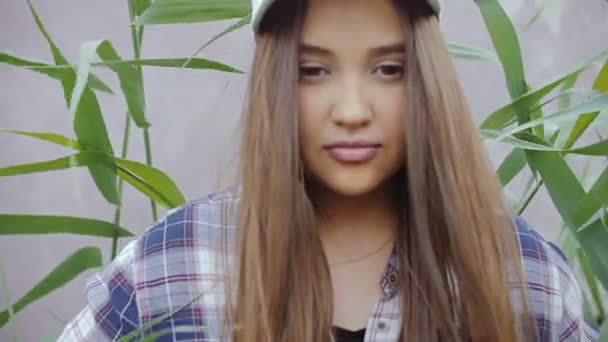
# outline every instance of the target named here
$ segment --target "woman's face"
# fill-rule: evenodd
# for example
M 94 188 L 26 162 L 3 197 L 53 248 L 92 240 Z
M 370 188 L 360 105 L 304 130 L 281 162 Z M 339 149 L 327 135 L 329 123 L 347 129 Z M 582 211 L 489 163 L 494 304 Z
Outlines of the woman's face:
M 306 172 L 324 187 L 336 193 L 351 196 L 365 194 L 375 189 L 394 175 L 402 166 L 404 161 L 405 55 L 404 46 L 405 38 L 400 18 L 391 0 L 310 0 L 301 37 L 299 83 L 298 97 L 301 152 Z

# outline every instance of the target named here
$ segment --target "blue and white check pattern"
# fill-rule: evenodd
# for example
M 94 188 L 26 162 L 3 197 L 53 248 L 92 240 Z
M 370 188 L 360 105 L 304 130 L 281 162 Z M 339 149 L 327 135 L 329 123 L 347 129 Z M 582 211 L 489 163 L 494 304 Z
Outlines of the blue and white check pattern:
M 161 331 L 166 332 L 157 341 L 231 341 L 230 337 L 224 334 L 223 323 L 231 324 L 221 316 L 226 293 L 223 285 L 232 272 L 227 272 L 233 260 L 235 241 L 235 227 L 240 188 L 231 187 L 171 210 L 140 237 L 127 245 L 113 262 L 89 278 L 85 289 L 87 305 L 65 328 L 58 341 L 116 341 L 138 328 L 153 321 L 160 321 L 145 331 L 144 336 Z M 583 301 L 581 289 L 565 257 L 557 247 L 541 237 L 518 216 L 515 223 L 528 290 L 528 295 L 537 322 L 538 342 L 563 341 L 597 341 L 598 333 L 583 321 Z M 375 304 L 367 323 L 365 342 L 397 341 L 401 325 L 401 317 L 399 312 L 400 294 L 394 281 L 398 266 L 394 252 L 379 283 L 386 295 Z

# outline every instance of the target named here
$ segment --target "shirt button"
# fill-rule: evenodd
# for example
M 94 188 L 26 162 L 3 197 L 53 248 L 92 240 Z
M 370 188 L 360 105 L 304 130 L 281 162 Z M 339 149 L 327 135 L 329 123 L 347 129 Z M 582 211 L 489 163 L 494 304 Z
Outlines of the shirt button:
M 396 285 L 397 281 L 397 275 L 395 273 L 391 273 L 388 277 L 388 281 L 390 285 Z
M 387 323 L 385 321 L 381 320 L 378 321 L 376 326 L 378 330 L 382 331 L 386 330 L 387 326 Z

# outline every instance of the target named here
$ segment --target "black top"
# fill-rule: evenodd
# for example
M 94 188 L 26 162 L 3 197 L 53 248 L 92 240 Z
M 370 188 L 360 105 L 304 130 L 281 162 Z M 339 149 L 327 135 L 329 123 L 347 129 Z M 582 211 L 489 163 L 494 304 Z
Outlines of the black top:
M 333 330 L 336 342 L 363 342 L 365 334 L 366 329 L 364 328 L 354 331 L 349 330 L 339 327 L 333 327 Z

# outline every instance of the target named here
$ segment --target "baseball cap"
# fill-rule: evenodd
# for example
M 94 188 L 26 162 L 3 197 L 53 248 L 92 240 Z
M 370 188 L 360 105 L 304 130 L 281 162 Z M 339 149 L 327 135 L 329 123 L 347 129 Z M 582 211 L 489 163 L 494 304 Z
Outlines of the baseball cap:
M 274 2 L 279 0 L 252 0 L 252 25 L 254 32 L 258 31 L 262 19 Z M 441 8 L 440 0 L 425 0 L 431 7 L 437 16 L 439 16 Z

